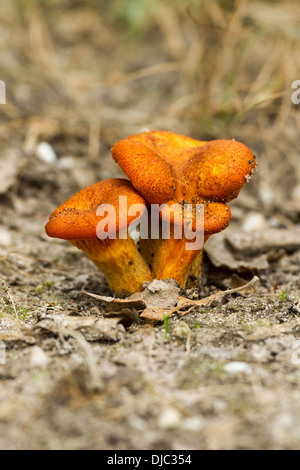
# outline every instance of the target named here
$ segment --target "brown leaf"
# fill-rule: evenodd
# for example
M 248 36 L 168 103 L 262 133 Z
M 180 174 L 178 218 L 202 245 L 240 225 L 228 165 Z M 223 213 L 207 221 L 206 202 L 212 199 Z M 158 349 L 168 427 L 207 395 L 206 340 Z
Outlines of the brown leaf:
M 129 309 L 135 309 L 138 311 L 144 310 L 147 307 L 144 301 L 140 299 L 132 299 L 132 295 L 125 299 L 114 298 L 112 297 L 102 296 L 95 294 L 86 292 L 84 293 L 88 295 L 99 300 L 105 304 L 105 312 L 112 312 L 116 313 L 126 308 Z
M 151 307 L 147 307 L 141 314 L 140 317 L 151 321 L 162 321 L 164 317 L 168 317 L 172 315 L 176 310 L 175 308 L 171 309 L 155 308 Z
M 85 293 L 106 303 L 106 312 L 122 313 L 122 310 L 129 309 L 142 310 L 140 317 L 152 321 L 162 321 L 164 317 L 168 317 L 175 313 L 183 316 L 190 312 L 191 308 L 198 307 L 208 306 L 215 302 L 221 303 L 227 295 L 234 293 L 248 290 L 256 284 L 260 279 L 255 275 L 252 280 L 243 286 L 223 291 L 218 292 L 210 296 L 200 300 L 191 300 L 187 298 L 179 296 L 180 289 L 173 280 L 155 280 L 148 284 L 145 290 L 131 295 L 125 299 L 117 299 L 110 297 L 100 296 L 95 294 Z M 181 309 L 188 309 L 184 311 Z
M 170 309 L 176 305 L 178 301 L 178 296 L 181 290 L 177 283 L 173 280 L 158 280 L 156 279 L 149 283 L 143 291 L 132 294 L 125 299 L 118 299 L 110 297 L 101 296 L 85 292 L 88 295 L 102 301 L 105 305 L 105 312 L 122 316 L 125 314 L 127 321 L 129 317 L 128 314 L 131 310 L 133 314 L 131 317 L 132 321 L 136 321 L 135 316 L 136 312 L 143 311 L 141 317 L 155 321 L 156 317 L 160 322 L 164 315 L 169 316 L 171 311 Z

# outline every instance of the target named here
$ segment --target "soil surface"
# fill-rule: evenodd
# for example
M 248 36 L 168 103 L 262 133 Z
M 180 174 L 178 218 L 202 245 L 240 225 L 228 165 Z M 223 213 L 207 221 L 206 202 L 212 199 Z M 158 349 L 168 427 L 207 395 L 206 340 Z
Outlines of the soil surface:
M 208 2 L 200 9 L 194 1 L 187 10 L 178 2 L 164 2 L 147 12 L 133 0 L 125 2 L 129 10 L 105 7 L 105 2 L 77 2 L 73 9 L 70 2 L 4 2 L 0 50 L 5 52 L 0 70 L 7 87 L 7 103 L 0 106 L 1 117 L 0 192 L 0 360 L 0 449 L 300 449 L 300 225 L 299 110 L 285 96 L 297 71 L 291 55 L 296 52 L 295 3 L 275 2 L 271 23 L 268 3 L 256 2 L 233 10 L 224 2 Z M 142 319 L 134 308 L 107 316 L 105 304 L 85 292 L 112 297 L 104 277 L 84 254 L 67 242 L 46 237 L 44 226 L 53 210 L 82 187 L 106 178 L 124 176 L 109 154 L 111 145 L 123 138 L 144 128 L 169 130 L 200 139 L 235 138 L 246 143 L 257 156 L 258 172 L 230 205 L 233 217 L 229 229 L 210 238 L 205 247 L 201 278 L 196 286 L 179 294 L 193 300 L 247 284 L 255 275 L 260 279 L 253 287 L 227 295 L 205 307 L 196 306 L 184 315 L 174 314 L 168 320 L 155 322 Z M 249 50 L 240 57 L 236 40 Z M 293 65 L 284 67 L 281 58 L 288 57 Z M 215 49 L 211 45 L 211 32 L 215 31 Z

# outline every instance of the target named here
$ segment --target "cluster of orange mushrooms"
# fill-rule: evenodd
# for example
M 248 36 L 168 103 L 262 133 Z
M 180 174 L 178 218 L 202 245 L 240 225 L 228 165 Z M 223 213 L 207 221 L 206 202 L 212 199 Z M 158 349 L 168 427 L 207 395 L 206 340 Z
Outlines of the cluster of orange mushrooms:
M 226 203 L 237 197 L 244 184 L 248 181 L 256 166 L 255 158 L 251 151 L 243 144 L 234 140 L 199 141 L 180 135 L 165 131 L 150 131 L 136 134 L 118 142 L 112 147 L 112 156 L 130 180 L 120 178 L 103 180 L 84 188 L 57 208 L 52 214 L 46 226 L 47 236 L 68 240 L 79 249 L 85 252 L 90 259 L 104 274 L 111 289 L 117 293 L 125 291 L 131 293 L 142 290 L 143 283 L 155 279 L 174 279 L 184 288 L 190 276 L 199 277 L 201 268 L 202 246 L 194 250 L 187 250 L 185 235 L 178 239 L 175 235 L 176 227 L 184 224 L 184 217 L 172 215 L 169 239 L 151 239 L 150 230 L 148 239 L 141 239 L 139 250 L 128 229 L 135 216 L 120 213 L 119 196 L 127 196 L 127 208 L 134 204 L 139 204 L 141 217 L 154 204 L 171 206 L 175 203 L 181 205 L 192 204 L 192 224 L 195 229 L 195 207 L 200 204 L 204 206 L 204 227 L 201 227 L 205 243 L 212 234 L 222 231 L 228 226 L 232 215 Z M 97 207 L 107 203 L 115 208 L 116 214 L 115 238 L 100 239 L 97 235 L 97 227 L 103 215 L 97 214 Z M 162 224 L 165 216 L 163 209 L 160 214 Z

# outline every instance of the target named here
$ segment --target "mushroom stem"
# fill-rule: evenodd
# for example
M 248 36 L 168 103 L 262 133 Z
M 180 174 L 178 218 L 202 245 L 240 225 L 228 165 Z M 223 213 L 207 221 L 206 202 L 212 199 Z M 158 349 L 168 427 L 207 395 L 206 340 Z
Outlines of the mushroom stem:
M 201 276 L 202 263 L 203 255 L 203 247 L 191 263 L 189 268 L 188 277 L 186 284 L 187 289 L 188 288 L 194 288 L 198 286 Z
M 150 269 L 141 255 L 138 251 L 134 242 L 129 236 L 127 239 L 118 239 L 100 240 L 96 238 L 90 239 L 82 239 L 70 240 L 71 243 L 79 249 L 87 254 L 90 259 L 105 276 L 110 287 L 114 292 L 119 293 L 124 291 L 131 293 L 141 291 L 143 282 L 148 281 L 152 281 L 153 279 Z
M 185 287 L 191 264 L 198 254 L 200 250 L 186 250 L 186 243 L 191 242 L 183 236 L 180 240 L 174 237 L 174 225 L 171 226 L 170 239 L 148 240 L 141 240 L 140 244 L 141 248 L 141 253 L 143 257 L 149 264 L 154 278 L 163 279 L 173 278 L 183 287 Z

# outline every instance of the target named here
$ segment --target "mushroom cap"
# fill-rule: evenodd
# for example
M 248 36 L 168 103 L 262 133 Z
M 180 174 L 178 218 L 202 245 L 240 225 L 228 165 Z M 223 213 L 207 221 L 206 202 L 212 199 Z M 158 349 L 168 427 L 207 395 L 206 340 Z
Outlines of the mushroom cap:
M 231 213 L 229 207 L 222 203 L 212 203 L 204 206 L 204 234 L 209 235 L 223 231 L 229 224 L 231 220 Z
M 144 208 L 140 213 L 141 216 L 146 209 L 145 201 L 128 180 L 119 178 L 115 179 L 107 179 L 85 187 L 58 207 L 51 215 L 45 229 L 48 236 L 56 238 L 60 238 L 68 240 L 85 239 L 97 238 L 97 225 L 105 216 L 97 216 L 96 212 L 99 205 L 106 204 L 112 205 L 115 209 L 116 216 L 112 222 L 116 224 L 116 232 L 119 232 L 127 228 L 132 221 L 136 219 L 136 215 L 129 215 L 125 208 L 120 211 L 119 196 L 127 196 L 127 206 L 128 210 L 133 204 L 141 204 Z
M 243 144 L 234 140 L 227 140 L 199 141 L 167 131 L 151 131 L 134 135 L 118 142 L 112 147 L 112 155 L 115 160 L 130 179 L 133 185 L 145 199 L 148 204 L 178 202 L 198 203 L 205 202 L 228 202 L 236 197 L 246 181 L 248 181 L 256 165 L 255 158 L 250 150 Z
M 162 220 L 166 222 L 170 221 L 172 223 L 178 226 L 184 226 L 185 221 L 190 218 L 192 223 L 192 229 L 195 233 L 196 230 L 204 230 L 204 235 L 210 235 L 224 230 L 229 224 L 231 220 L 231 213 L 229 207 L 223 203 L 215 202 L 217 203 L 207 203 L 203 204 L 203 216 L 204 228 L 200 218 L 200 227 L 197 227 L 196 222 L 196 204 L 191 205 L 192 210 L 190 216 L 183 217 L 187 214 L 181 210 L 180 205 L 177 204 L 174 211 L 169 211 L 167 206 L 171 207 L 168 203 L 161 209 L 160 214 Z

